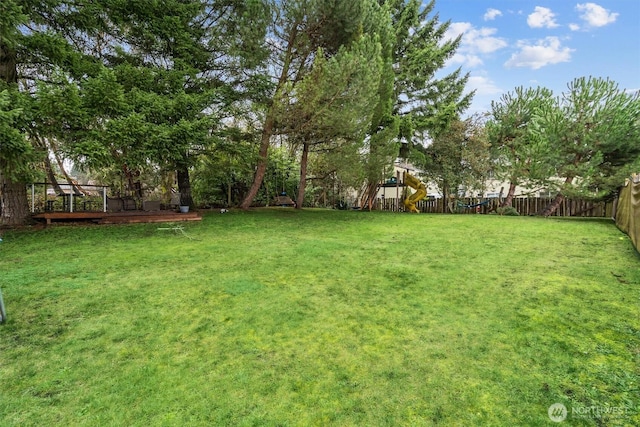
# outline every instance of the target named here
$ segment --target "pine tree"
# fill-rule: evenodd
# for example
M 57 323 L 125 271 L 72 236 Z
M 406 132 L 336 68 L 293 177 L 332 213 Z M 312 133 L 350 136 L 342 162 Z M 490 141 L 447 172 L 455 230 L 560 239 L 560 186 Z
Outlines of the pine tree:
M 108 1 L 89 3 L 80 8 L 70 1 L 49 1 L 30 4 L 29 33 L 22 34 L 20 54 L 24 77 L 30 90 L 37 91 L 38 120 L 30 131 L 36 141 L 56 141 L 56 147 L 84 167 L 119 170 L 129 183 L 130 191 L 140 192 L 139 175 L 146 170 L 176 170 L 183 203 L 192 204 L 189 173 L 196 156 L 210 145 L 223 117 L 228 117 L 231 106 L 259 93 L 261 77 L 251 70 L 264 54 L 264 28 L 269 12 L 264 1 L 205 1 L 187 2 L 172 0 L 161 2 L 130 2 Z
M 483 185 L 491 165 L 489 149 L 490 145 L 488 141 L 484 126 L 478 116 L 474 116 L 463 121 L 457 120 L 453 121 L 447 129 L 436 136 L 431 144 L 424 150 L 425 162 L 421 165 L 430 181 L 435 182 L 439 188 L 445 201 L 449 201 L 451 195 L 456 197 L 461 190 L 470 191 L 474 190 L 483 191 Z
M 395 41 L 393 49 L 393 69 L 395 69 L 393 114 L 401 118 L 400 137 L 411 145 L 414 136 L 426 131 L 433 136 L 446 128 L 448 124 L 469 106 L 474 93 L 464 94 L 465 87 L 469 74 L 463 75 L 460 69 L 442 77 L 437 76 L 438 71 L 444 67 L 447 60 L 454 55 L 460 43 L 460 38 L 445 41 L 444 37 L 451 21 L 440 22 L 438 13 L 434 14 L 436 2 L 432 0 L 424 6 L 422 0 L 388 0 L 392 16 L 392 25 L 395 31 Z
M 568 194 L 597 200 L 609 197 L 614 193 L 631 171 L 631 167 L 640 158 L 640 92 L 630 94 L 620 89 L 617 83 L 608 79 L 588 77 L 581 77 L 574 80 L 568 84 L 568 90 L 561 95 L 553 105 L 540 109 L 532 124 L 532 130 L 537 138 L 545 142 L 549 148 L 549 154 L 543 159 L 556 176 L 561 178 L 561 182 L 551 179 L 544 182 L 549 186 L 555 186 L 558 192 L 557 196 L 541 213 L 545 216 L 552 215 Z
M 370 131 L 369 144 L 366 160 L 367 178 L 367 190 L 364 199 L 372 199 L 375 194 L 380 174 L 398 155 L 400 145 L 404 148 L 400 153 L 402 157 L 411 157 L 411 147 L 422 140 L 425 134 L 432 138 L 441 132 L 469 106 L 474 93 L 464 94 L 468 75 L 463 75 L 460 69 L 442 77 L 436 75 L 444 67 L 447 60 L 453 56 L 460 43 L 460 37 L 453 40 L 444 40 L 445 33 L 451 23 L 448 21 L 441 23 L 437 13 L 431 16 L 435 9 L 435 0 L 425 4 L 419 0 L 388 0 L 381 2 L 390 15 L 392 32 L 388 37 L 388 48 L 383 50 L 386 54 L 384 63 L 386 71 L 380 86 L 381 100 L 376 110 Z
M 281 112 L 297 101 L 296 96 L 300 84 L 311 71 L 318 53 L 329 59 L 338 53 L 342 46 L 346 46 L 356 40 L 362 31 L 373 3 L 369 1 L 356 2 L 344 0 L 284 0 L 276 4 L 275 18 L 268 37 L 275 48 L 265 64 L 265 72 L 270 76 L 273 89 L 271 98 L 265 100 L 263 108 L 264 113 L 256 169 L 253 182 L 241 206 L 244 210 L 249 207 L 258 193 L 264 179 L 268 160 L 267 156 L 273 136 L 285 131 L 289 125 L 282 119 Z
M 165 170 L 175 169 L 182 205 L 192 205 L 190 170 L 197 156 L 207 150 L 214 141 L 213 137 L 231 106 L 247 97 L 247 77 L 255 77 L 251 67 L 258 63 L 263 54 L 264 26 L 269 10 L 262 1 L 202 1 L 196 2 L 166 1 L 159 4 L 141 4 L 124 6 L 115 1 L 108 12 L 111 20 L 124 32 L 129 51 L 119 51 L 110 62 L 129 106 L 118 119 L 124 120 L 119 128 L 115 119 L 110 121 L 118 134 L 128 132 L 130 144 L 119 149 L 117 153 L 131 153 L 138 159 L 132 166 L 139 168 L 150 162 Z M 109 131 L 101 134 L 107 144 L 114 140 Z
M 380 71 L 380 49 L 375 39 L 364 35 L 361 39 L 347 47 L 343 47 L 333 56 L 327 59 L 321 49 L 316 56 L 312 69 L 299 84 L 295 96 L 297 101 L 280 115 L 281 122 L 289 124 L 285 127 L 288 137 L 298 142 L 302 147 L 300 178 L 297 209 L 301 209 L 306 186 L 308 156 L 310 151 L 320 151 L 325 154 L 335 151 L 345 151 L 356 150 L 361 147 L 371 120 L 371 106 L 377 102 L 376 89 Z
M 548 147 L 541 140 L 532 136 L 530 124 L 540 109 L 547 107 L 553 102 L 552 92 L 545 88 L 529 88 L 517 87 L 514 91 L 502 95 L 499 101 L 491 103 L 491 117 L 486 126 L 494 160 L 494 170 L 496 177 L 507 180 L 510 184 L 506 198 L 502 201 L 502 206 L 510 206 L 515 192 L 516 186 L 543 176 L 548 176 L 548 170 L 538 170 L 541 166 L 541 158 Z

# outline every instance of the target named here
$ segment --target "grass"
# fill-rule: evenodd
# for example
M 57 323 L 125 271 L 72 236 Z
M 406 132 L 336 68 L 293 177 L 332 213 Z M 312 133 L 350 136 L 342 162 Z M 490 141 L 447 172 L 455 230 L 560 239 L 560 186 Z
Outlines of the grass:
M 0 245 L 0 281 L 10 321 L 0 327 L 0 426 L 85 425 L 395 426 L 400 425 L 484 426 L 553 425 L 546 411 L 555 402 L 566 404 L 570 425 L 640 425 L 640 319 L 639 312 L 640 258 L 627 238 L 608 220 L 547 219 L 474 215 L 457 216 L 275 209 L 210 215 L 200 223 L 184 225 L 185 234 L 154 225 L 66 227 L 6 232 Z

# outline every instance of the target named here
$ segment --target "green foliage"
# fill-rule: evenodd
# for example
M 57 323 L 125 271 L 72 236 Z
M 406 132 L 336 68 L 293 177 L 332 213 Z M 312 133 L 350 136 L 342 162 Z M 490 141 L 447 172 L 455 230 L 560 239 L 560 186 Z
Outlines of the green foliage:
M 20 109 L 14 107 L 14 103 L 9 91 L 6 89 L 1 91 L 0 92 L 0 126 L 2 138 L 1 142 L 2 142 L 0 153 L 4 153 L 11 152 L 13 147 L 19 147 L 24 139 L 24 137 L 20 131 L 16 128 L 15 124 L 18 120 L 18 118 L 22 112 Z
M 363 170 L 365 182 L 374 183 L 378 181 L 381 172 L 393 162 L 398 152 L 398 137 L 402 121 L 398 115 L 393 113 L 396 100 L 394 87 L 396 78 L 394 70 L 394 48 L 396 40 L 392 20 L 392 12 L 389 5 L 385 4 L 378 9 L 374 9 L 374 17 L 371 21 L 375 28 L 381 48 L 381 63 L 380 76 L 377 87 L 377 98 L 372 114 L 370 127 L 363 152 L 362 159 L 359 163 Z M 360 185 L 354 185 L 355 189 Z
M 106 1 L 78 7 L 65 1 L 37 2 L 28 8 L 32 31 L 21 34 L 17 60 L 27 72 L 29 84 L 37 88 L 38 112 L 34 133 L 40 138 L 53 138 L 64 153 L 86 168 L 97 169 L 127 170 L 137 173 L 149 168 L 187 167 L 194 161 L 195 155 L 205 150 L 211 141 L 211 131 L 234 104 L 246 99 L 243 91 L 251 97 L 265 89 L 244 88 L 246 76 L 250 76 L 250 83 L 257 82 L 250 68 L 265 57 L 264 34 L 269 13 L 266 1 L 244 1 L 191 2 L 171 1 L 156 3 L 125 4 L 118 1 Z
M 299 112 L 289 112 L 288 117 L 303 118 L 292 136 L 294 141 L 300 141 L 304 144 L 303 148 L 324 156 L 330 153 L 353 159 L 361 150 L 373 116 L 371 106 L 378 102 L 378 88 L 382 66 L 380 45 L 375 34 L 361 36 L 350 44 L 339 49 L 336 54 L 327 59 L 321 49 L 316 55 L 312 69 L 298 85 L 295 96 L 297 100 L 296 106 Z M 303 200 L 306 181 L 302 179 L 298 198 Z M 303 153 L 302 170 L 306 169 L 306 158 Z
M 243 199 L 252 180 L 254 171 L 252 167 L 255 156 L 255 144 L 256 134 L 248 132 L 243 132 L 236 128 L 227 128 L 222 131 L 220 137 L 208 152 L 198 158 L 194 172 L 194 178 L 192 182 L 194 189 L 194 198 L 198 204 L 213 206 L 237 206 Z M 260 204 L 267 204 L 282 191 L 292 195 L 297 187 L 298 180 L 296 172 L 297 168 L 285 150 L 277 147 L 270 154 L 268 162 L 268 172 L 263 183 L 263 188 L 255 200 Z
M 516 88 L 515 92 L 504 95 L 499 102 L 492 103 L 492 119 L 488 122 L 487 127 L 494 157 L 496 175 L 514 184 L 522 184 L 555 190 L 559 195 L 542 213 L 547 216 L 556 209 L 562 198 L 566 196 L 597 200 L 612 197 L 626 177 L 637 167 L 640 157 L 640 92 L 629 94 L 619 89 L 616 83 L 607 79 L 581 77 L 569 83 L 567 91 L 555 99 L 551 97 L 551 92 L 544 88 L 530 89 Z
M 36 155 L 31 144 L 26 139 L 24 131 L 23 106 L 27 100 L 21 94 L 14 90 L 5 89 L 0 91 L 0 173 L 4 178 L 19 182 L 28 179 L 33 173 L 32 162 L 36 159 Z
M 402 155 L 415 161 L 423 157 L 420 152 L 414 153 L 411 149 L 416 141 L 425 135 L 435 136 L 441 132 L 467 108 L 473 94 L 462 95 L 469 75 L 463 75 L 458 70 L 442 78 L 435 78 L 436 73 L 455 52 L 461 40 L 446 41 L 442 40 L 450 22 L 440 23 L 438 15 L 430 16 L 435 8 L 434 0 L 426 4 L 416 0 L 396 0 L 380 2 L 387 19 L 381 21 L 380 37 L 383 55 L 383 68 L 379 88 L 379 101 L 374 111 L 365 158 L 365 169 L 369 185 L 375 185 L 383 170 L 389 166 L 398 155 L 400 144 L 404 142 Z
M 549 176 L 554 172 L 548 168 L 543 160 L 548 154 L 550 147 L 543 139 L 537 137 L 532 131 L 532 122 L 541 109 L 547 108 L 553 103 L 552 92 L 544 87 L 530 88 L 516 87 L 513 92 L 509 92 L 501 96 L 500 100 L 492 102 L 490 119 L 486 125 L 488 138 L 491 145 L 492 155 L 494 159 L 493 170 L 497 177 L 514 184 L 529 184 L 532 179 Z
M 400 128 L 405 131 L 400 136 L 405 138 L 408 143 L 413 143 L 412 136 L 428 132 L 432 137 L 444 130 L 451 121 L 455 119 L 469 106 L 473 93 L 464 95 L 464 89 L 469 76 L 463 75 L 459 69 L 441 78 L 435 78 L 437 71 L 444 67 L 446 61 L 453 56 L 460 43 L 460 38 L 453 40 L 444 40 L 444 35 L 451 22 L 440 23 L 438 14 L 431 16 L 435 9 L 435 0 L 432 0 L 426 4 L 418 0 L 386 1 L 392 15 L 392 25 L 395 32 L 395 40 L 392 56 L 393 68 L 395 72 L 394 87 L 394 114 L 399 115 L 405 123 Z
M 561 183 L 551 180 L 543 181 L 546 185 L 557 188 L 563 195 L 587 197 L 596 199 L 609 196 L 618 188 L 631 171 L 631 168 L 640 156 L 640 91 L 633 94 L 626 93 L 620 89 L 616 83 L 608 79 L 582 77 L 569 83 L 568 90 L 559 97 L 554 105 L 545 105 L 538 112 L 532 124 L 532 130 L 537 138 L 549 146 L 550 152 L 543 160 L 549 168 L 554 170 L 555 175 L 565 179 Z
M 273 96 L 257 109 L 265 111 L 257 166 L 254 180 L 242 207 L 248 207 L 257 193 L 266 173 L 268 150 L 273 136 L 283 135 L 287 143 L 302 148 L 301 179 L 300 191 L 304 192 L 306 175 L 305 169 L 311 145 L 317 145 L 314 149 L 323 151 L 342 150 L 349 145 L 354 149 L 361 143 L 370 123 L 371 104 L 375 103 L 381 52 L 377 25 L 380 15 L 376 14 L 380 9 L 374 0 L 364 2 L 309 0 L 305 1 L 286 1 L 278 4 L 270 37 L 282 49 L 276 49 L 264 64 L 274 86 Z
M 379 57 L 380 47 L 371 37 L 363 37 L 349 47 L 341 47 L 334 56 L 326 58 L 322 48 L 316 53 L 312 70 L 287 92 L 294 99 L 296 103 L 281 103 L 285 110 L 280 112 L 278 120 L 284 127 L 286 133 L 295 141 L 303 141 L 309 144 L 322 144 L 322 150 L 334 144 L 339 144 L 343 140 L 361 142 L 369 126 L 371 115 L 370 105 L 376 101 L 376 89 L 380 71 Z
M 440 25 L 436 17 L 427 19 L 434 9 L 433 2 L 424 7 L 417 1 L 400 2 L 311 0 L 277 2 L 224 0 L 185 2 L 175 0 L 129 4 L 112 0 L 82 5 L 61 0 L 32 3 L 14 0 L 3 3 L 3 21 L 11 21 L 18 61 L 36 101 L 31 135 L 41 141 L 51 140 L 60 151 L 88 170 L 120 171 L 132 177 L 151 170 L 179 169 L 186 173 L 197 161 L 197 156 L 211 150 L 215 135 L 225 126 L 221 119 L 232 116 L 239 120 L 275 120 L 275 125 L 263 139 L 268 142 L 272 135 L 285 133 L 294 145 L 306 140 L 319 144 L 314 153 L 317 165 L 348 158 L 357 162 L 357 167 L 347 168 L 337 164 L 330 168 L 347 176 L 377 175 L 395 156 L 398 135 L 410 141 L 417 130 L 443 128 L 464 105 L 461 96 L 465 78 L 454 74 L 438 81 L 432 76 L 454 52 L 458 42 L 440 43 L 448 24 Z M 20 22 L 28 22 L 30 31 L 15 33 Z M 267 47 L 267 36 L 283 48 L 272 50 Z M 356 161 L 367 132 L 363 161 Z M 274 102 L 279 115 L 267 113 Z
M 513 216 L 519 216 L 519 213 L 514 207 L 510 206 L 503 206 L 505 207 L 500 207 L 496 208 L 496 212 L 498 215 Z
M 0 5 L 0 45 L 3 45 L 5 49 L 15 49 L 17 46 L 18 33 L 17 28 L 19 24 L 23 23 L 27 20 L 27 16 L 23 12 L 20 2 L 15 0 L 4 0 Z
M 233 116 L 240 120 L 275 119 L 275 130 L 264 138 L 268 143 L 272 135 L 285 133 L 292 144 L 313 142 L 316 170 L 324 175 L 339 174 L 342 182 L 355 182 L 357 177 L 377 177 L 396 155 L 398 136 L 410 142 L 418 131 L 440 132 L 465 106 L 468 98 L 462 95 L 465 78 L 457 72 L 438 80 L 433 75 L 454 52 L 459 41 L 440 43 L 448 24 L 439 24 L 437 16 L 429 19 L 434 10 L 434 3 L 423 6 L 417 1 L 397 2 L 312 0 L 276 2 L 258 1 L 171 1 L 131 4 L 110 0 L 81 6 L 62 0 L 32 3 L 17 1 L 3 2 L 3 19 L 12 21 L 14 31 L 18 23 L 28 21 L 30 30 L 15 37 L 19 62 L 34 96 L 32 137 L 55 142 L 56 148 L 87 170 L 120 171 L 130 179 L 150 171 L 178 169 L 185 173 L 198 162 L 198 155 L 211 151 L 223 126 L 222 118 Z M 265 41 L 267 33 L 284 48 L 270 51 Z M 274 102 L 278 117 L 262 116 Z M 281 74 L 269 78 L 274 69 Z
M 424 149 L 424 163 L 419 164 L 429 179 L 437 184 L 443 196 L 447 198 L 450 193 L 456 195 L 461 191 L 483 190 L 484 182 L 492 165 L 490 159 L 489 146 L 484 127 L 477 116 L 463 121 L 457 120 L 452 123 L 446 131 L 440 133 L 429 146 Z

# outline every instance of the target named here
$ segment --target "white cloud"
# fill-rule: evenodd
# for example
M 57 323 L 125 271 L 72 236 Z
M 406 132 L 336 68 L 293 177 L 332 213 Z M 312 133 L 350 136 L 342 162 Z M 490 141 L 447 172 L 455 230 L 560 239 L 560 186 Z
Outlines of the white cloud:
M 508 68 L 515 67 L 525 67 L 533 69 L 538 69 L 548 65 L 563 62 L 568 62 L 571 58 L 571 54 L 574 50 L 567 47 L 562 47 L 560 40 L 556 37 L 547 37 L 539 41 L 534 45 L 529 44 L 523 40 L 518 42 L 519 51 L 513 54 L 505 64 Z
M 580 29 L 580 25 L 573 23 L 569 24 L 569 26 L 570 30 L 575 31 L 581 30 Z
M 482 53 L 491 53 L 507 46 L 505 39 L 492 36 L 498 31 L 493 28 L 482 28 L 478 30 L 472 30 L 465 34 L 464 38 L 466 44 Z
M 468 80 L 467 87 L 472 90 L 476 90 L 476 95 L 493 95 L 498 94 L 503 92 L 492 80 L 484 76 L 477 76 L 471 75 Z
M 471 68 L 477 67 L 483 65 L 483 61 L 478 55 L 470 54 L 464 54 L 456 53 L 449 59 L 445 65 L 445 67 L 454 65 L 461 65 L 463 64 Z
M 468 22 L 456 22 L 451 24 L 446 33 L 444 39 L 453 39 L 462 34 L 461 42 L 456 54 L 450 61 L 453 63 L 464 64 L 470 67 L 481 65 L 483 62 L 481 56 L 492 53 L 507 46 L 506 40 L 495 36 L 497 30 L 494 28 L 482 28 L 478 29 Z
M 580 17 L 591 27 L 601 27 L 609 24 L 615 22 L 618 15 L 618 13 L 613 13 L 599 5 L 594 3 L 576 4 L 576 11 L 581 12 Z
M 554 28 L 559 26 L 555 21 L 555 14 L 548 8 L 536 6 L 533 13 L 527 16 L 527 21 L 528 25 L 532 28 Z
M 502 12 L 499 10 L 493 8 L 489 8 L 486 12 L 483 17 L 485 21 L 494 20 L 497 16 L 502 16 Z
M 467 31 L 473 27 L 471 23 L 467 22 L 452 22 L 448 28 L 445 34 L 444 39 L 454 39 L 459 35 Z
M 466 59 L 465 63 L 466 63 L 468 67 L 477 67 L 484 64 L 482 60 L 479 56 L 475 55 L 466 55 Z

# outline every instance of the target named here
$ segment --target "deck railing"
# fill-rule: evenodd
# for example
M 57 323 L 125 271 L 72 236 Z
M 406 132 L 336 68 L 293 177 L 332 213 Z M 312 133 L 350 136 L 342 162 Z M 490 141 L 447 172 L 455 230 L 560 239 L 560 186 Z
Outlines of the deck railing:
M 96 185 L 85 185 L 77 186 L 69 184 L 56 184 L 44 182 L 30 184 L 28 190 L 29 202 L 31 213 L 56 211 L 61 212 L 90 211 L 94 211 L 107 212 L 107 194 L 108 186 Z

